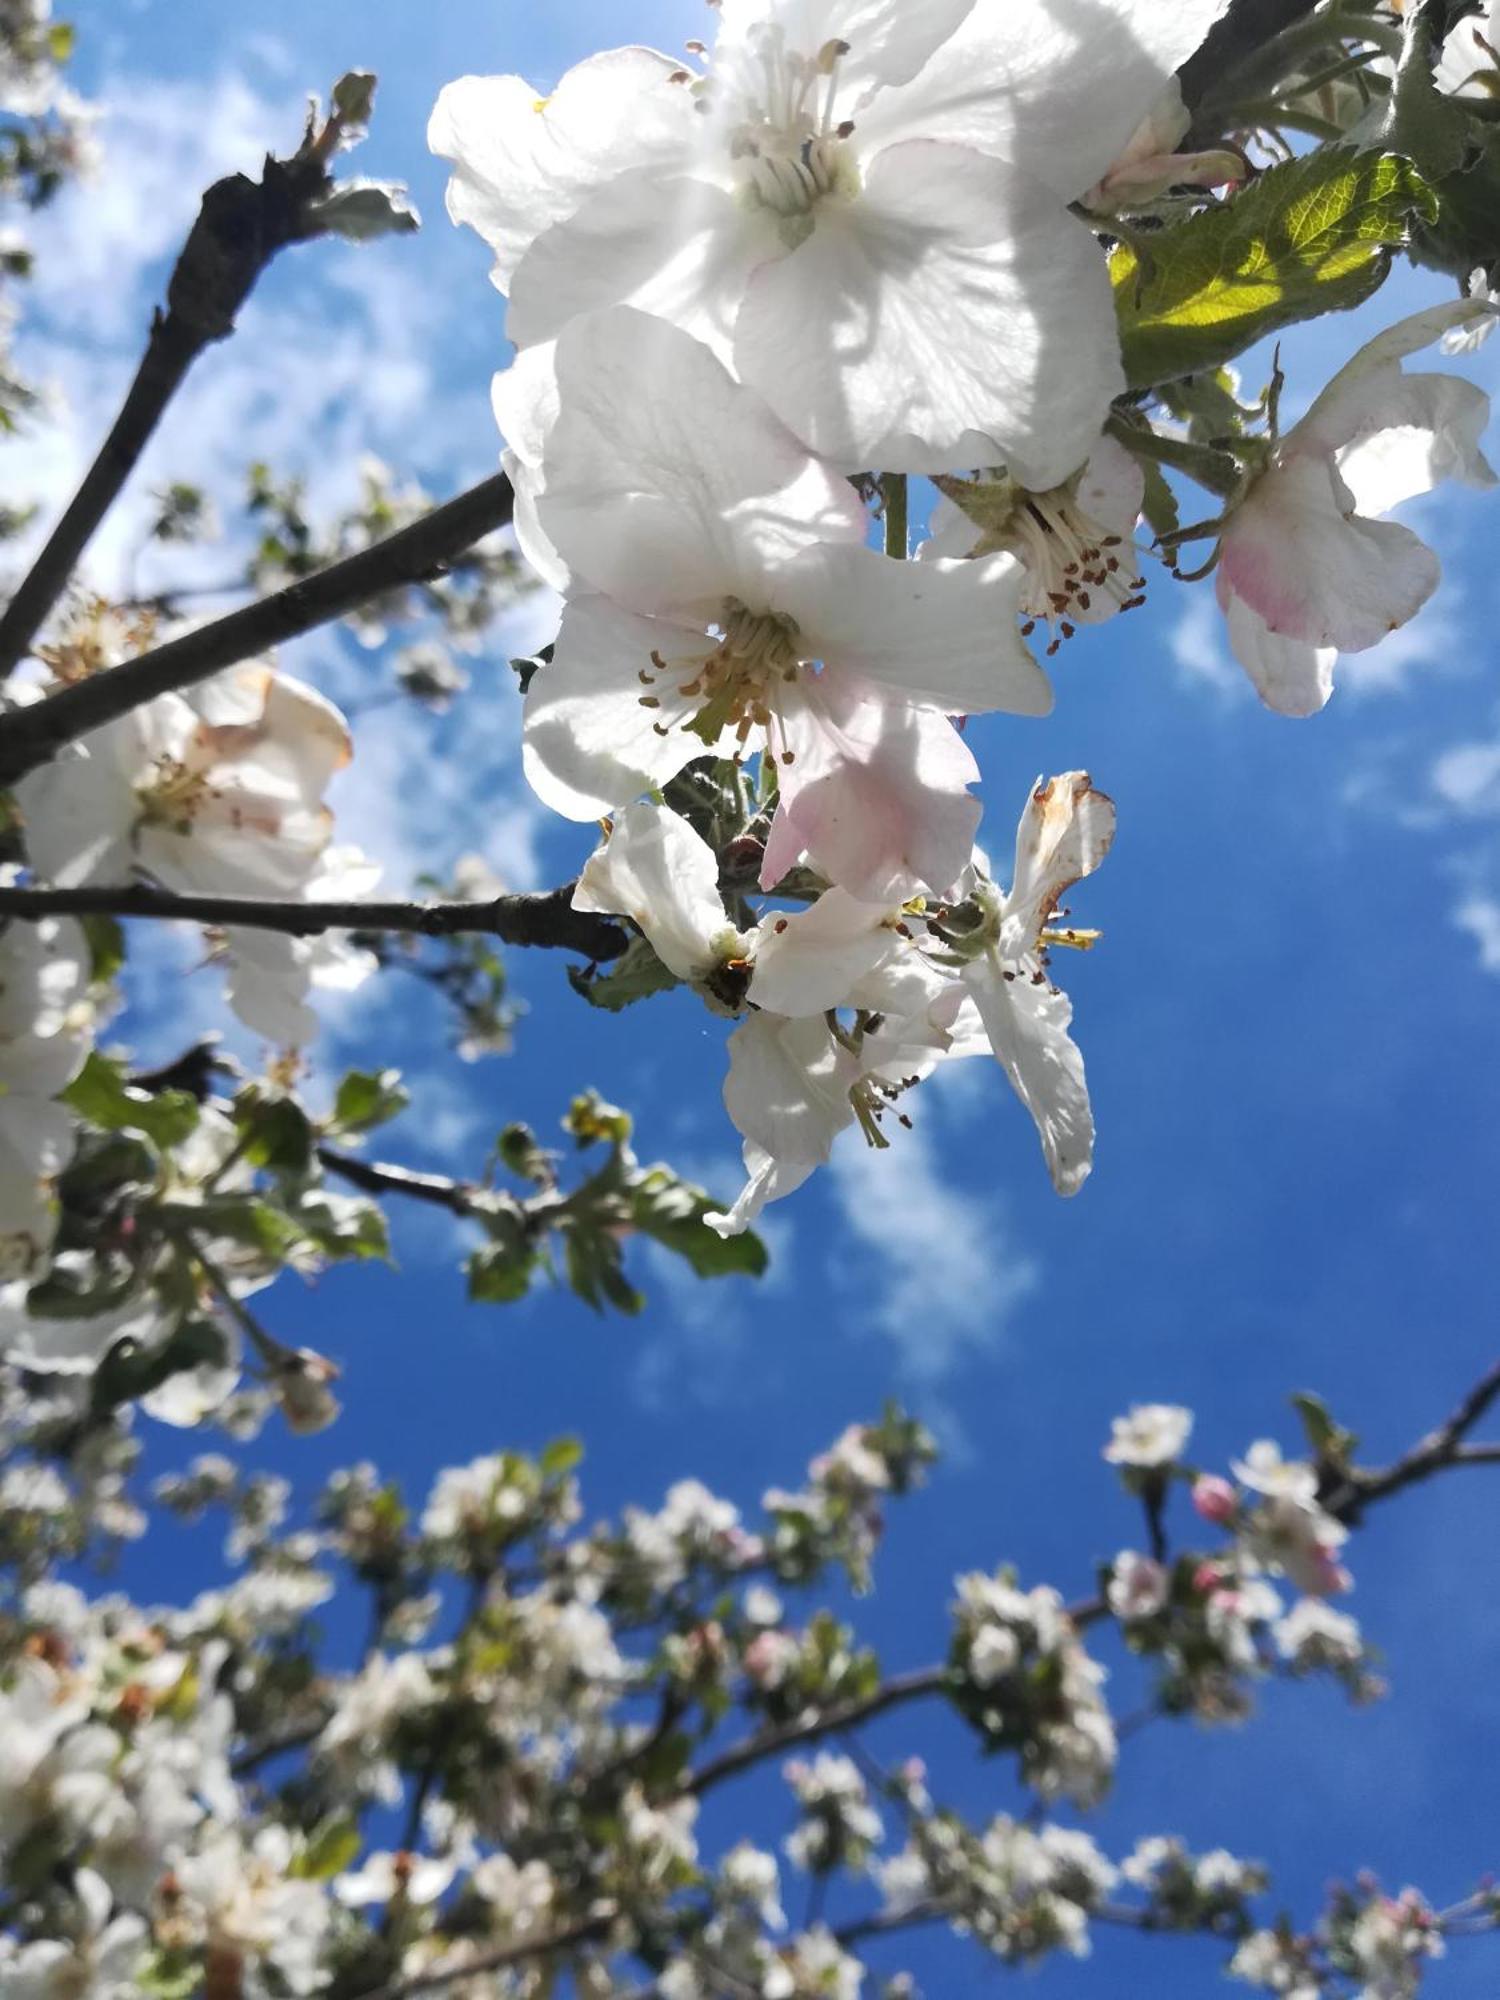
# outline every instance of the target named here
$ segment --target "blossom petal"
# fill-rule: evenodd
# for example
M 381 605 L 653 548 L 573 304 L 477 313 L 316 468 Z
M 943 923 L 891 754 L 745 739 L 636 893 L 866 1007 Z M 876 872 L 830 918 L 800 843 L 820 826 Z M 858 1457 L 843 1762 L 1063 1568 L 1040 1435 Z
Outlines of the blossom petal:
M 1218 586 L 1221 604 L 1233 592 L 1257 612 L 1272 633 L 1316 646 L 1356 652 L 1372 646 L 1413 617 L 1441 580 L 1438 559 L 1417 536 L 1398 524 L 1358 518 L 1333 466 L 1321 457 L 1297 456 L 1265 474 L 1233 517 L 1223 538 Z
M 831 672 L 808 686 L 806 703 L 788 717 L 786 736 L 794 761 L 782 768 L 780 798 L 761 882 L 771 888 L 802 853 L 853 897 L 889 908 L 920 892 L 941 895 L 963 869 L 979 822 L 981 806 L 967 789 L 981 774 L 971 751 L 947 717 L 880 698 L 879 692 Z
M 1052 987 L 1035 959 L 1003 966 L 995 953 L 967 968 L 964 976 L 977 1004 L 995 1056 L 1035 1122 L 1054 1187 L 1062 1195 L 1075 1194 L 1092 1169 L 1093 1125 L 1081 1053 L 1068 1033 L 1072 1009 L 1066 995 Z
M 685 157 L 693 140 L 693 107 L 690 92 L 671 80 L 682 68 L 670 58 L 644 47 L 628 47 L 598 53 L 568 70 L 550 97 L 542 97 L 520 76 L 462 77 L 442 89 L 426 134 L 431 151 L 455 162 L 446 197 L 452 221 L 472 226 L 495 251 L 494 282 L 504 292 L 525 249 L 546 226 L 572 211 L 592 187 L 625 169 L 652 163 L 662 167 Z
M 829 536 L 860 544 L 867 528 L 856 494 L 798 444 L 752 391 L 742 388 L 701 344 L 667 323 L 621 306 L 574 322 L 557 344 L 557 368 L 562 408 L 546 449 L 547 489 L 536 502 L 541 526 L 577 576 L 634 611 L 718 620 L 730 595 L 766 609 L 766 571 Z
M 988 0 L 981 0 L 908 86 L 882 93 L 866 110 L 861 129 L 871 145 L 915 135 L 947 139 L 1006 157 L 1047 181 L 1066 200 L 1080 197 L 1125 154 L 1139 124 L 1151 114 L 1175 73 L 1226 9 L 1225 0 Z
M 664 807 L 639 801 L 626 807 L 616 818 L 610 835 L 584 866 L 572 898 L 574 909 L 629 916 L 646 935 L 663 964 L 681 980 L 699 979 L 714 961 L 709 942 L 731 929 L 718 888 L 719 865 L 712 849 L 684 818 Z
M 93 881 L 126 881 L 134 861 L 129 838 L 136 808 L 135 796 L 120 782 L 109 750 L 86 739 L 20 780 L 13 789 L 23 818 L 28 859 L 40 878 L 65 888 Z
M 591 820 L 662 784 L 709 747 L 682 726 L 694 711 L 694 702 L 679 696 L 670 676 L 659 678 L 654 692 L 658 707 L 642 706 L 641 670 L 649 671 L 653 648 L 674 660 L 699 661 L 713 649 L 703 632 L 628 613 L 603 597 L 573 598 L 565 607 L 551 662 L 536 672 L 526 697 L 523 763 L 529 783 L 545 804 L 572 820 Z
M 1325 706 L 1333 690 L 1333 669 L 1338 656 L 1336 647 L 1317 647 L 1305 641 L 1277 635 L 1245 600 L 1231 593 L 1225 602 L 1226 629 L 1232 651 L 1249 676 L 1264 703 L 1278 713 L 1299 718 L 1314 714 Z
M 1098 436 L 1111 399 L 1124 387 L 1107 265 L 1091 232 L 1042 184 L 968 147 L 914 140 L 883 150 L 870 163 L 859 199 L 823 208 L 809 237 L 791 254 L 762 265 L 750 281 L 734 332 L 736 369 L 819 454 L 841 467 L 933 472 L 999 460 L 1035 489 L 1054 487 L 1077 468 Z
M 1008 712 L 1036 716 L 1051 711 L 1051 685 L 1021 640 L 1016 619 L 1024 573 L 1017 559 L 1003 553 L 975 561 L 906 562 L 890 559 L 869 548 L 823 544 L 788 561 L 776 580 L 777 606 L 797 621 L 803 655 L 868 679 L 897 698 L 958 713 Z
M 536 239 L 515 272 L 507 321 L 508 336 L 521 348 L 558 338 L 574 317 L 628 303 L 680 326 L 728 360 L 734 323 L 749 277 L 761 261 L 780 252 L 780 241 L 770 212 L 743 205 L 731 190 L 702 175 L 671 175 L 649 167 L 621 173 L 590 193 L 575 212 L 562 217 Z
M 1360 432 L 1337 454 L 1338 471 L 1361 515 L 1378 516 L 1449 479 L 1482 491 L 1496 485 L 1496 475 L 1479 445 L 1490 418 L 1490 397 L 1476 385 L 1448 374 L 1395 375 L 1377 428 Z
M 806 910 L 789 915 L 768 917 L 757 934 L 750 1000 L 769 1013 L 794 1017 L 815 1015 L 846 1004 L 855 985 L 906 947 L 906 941 L 892 928 L 888 911 L 833 887 Z
M 1029 796 L 1018 827 L 1013 881 L 1003 907 L 1007 925 L 1015 924 L 1024 940 L 1024 951 L 1033 949 L 1041 929 L 1070 887 L 1099 868 L 1113 842 L 1116 825 L 1115 805 L 1108 796 L 1094 789 L 1087 773 L 1075 770 L 1036 784 Z
M 827 1160 L 835 1136 L 854 1119 L 848 1093 L 854 1072 L 852 1058 L 835 1042 L 822 1016 L 790 1020 L 770 1013 L 757 1013 L 740 1025 L 729 1038 L 730 1068 L 724 1084 L 724 1104 L 738 1131 L 780 1162 L 804 1163 L 810 1167 Z
M 746 1185 L 729 1211 L 709 1211 L 704 1217 L 705 1223 L 723 1238 L 742 1234 L 769 1203 L 789 1195 L 804 1183 L 816 1169 L 817 1162 L 790 1162 L 776 1160 L 762 1148 L 747 1139 L 743 1148 L 744 1163 L 748 1177 Z

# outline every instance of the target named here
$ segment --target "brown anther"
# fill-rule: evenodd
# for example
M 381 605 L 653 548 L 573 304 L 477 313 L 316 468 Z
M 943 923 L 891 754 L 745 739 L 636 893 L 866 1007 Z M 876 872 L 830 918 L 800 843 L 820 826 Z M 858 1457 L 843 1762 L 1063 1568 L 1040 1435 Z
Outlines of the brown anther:
M 789 920 L 783 917 L 777 920 L 773 927 L 775 934 L 780 935 L 785 933 L 789 927 Z
M 670 72 L 667 81 L 671 84 L 679 85 L 689 83 L 692 79 L 692 71 L 682 68 Z

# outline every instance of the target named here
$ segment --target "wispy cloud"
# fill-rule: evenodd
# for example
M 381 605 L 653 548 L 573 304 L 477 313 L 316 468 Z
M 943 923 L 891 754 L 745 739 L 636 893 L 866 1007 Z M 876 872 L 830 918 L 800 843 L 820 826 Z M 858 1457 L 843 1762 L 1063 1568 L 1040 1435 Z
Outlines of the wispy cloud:
M 1040 1285 L 1039 1267 L 1018 1242 L 1004 1202 L 963 1188 L 944 1174 L 929 1123 L 897 1135 L 888 1150 L 878 1152 L 851 1142 L 837 1149 L 829 1174 L 849 1236 L 857 1246 L 855 1281 L 842 1285 L 851 1319 L 892 1346 L 899 1382 L 922 1402 L 944 1414 L 941 1392 L 966 1362 L 1002 1347 L 1017 1310 Z

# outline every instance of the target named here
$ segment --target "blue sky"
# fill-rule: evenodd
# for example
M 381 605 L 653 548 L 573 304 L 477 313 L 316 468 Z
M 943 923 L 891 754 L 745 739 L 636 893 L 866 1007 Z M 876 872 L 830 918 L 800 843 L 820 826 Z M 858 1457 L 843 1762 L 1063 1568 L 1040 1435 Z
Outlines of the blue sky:
M 953 1574 L 1004 1558 L 1073 1594 L 1141 1525 L 1098 1457 L 1111 1417 L 1136 1400 L 1184 1401 L 1199 1413 L 1194 1454 L 1213 1466 L 1267 1432 L 1294 1442 L 1286 1392 L 1316 1387 L 1380 1457 L 1409 1443 L 1493 1358 L 1500 969 L 1500 703 L 1494 501 L 1459 493 L 1410 512 L 1445 558 L 1445 586 L 1411 631 L 1347 667 L 1329 710 L 1304 724 L 1263 713 L 1227 661 L 1207 585 L 1189 592 L 1153 570 L 1149 607 L 1075 643 L 1056 661 L 1057 713 L 1043 725 L 996 718 L 974 728 L 997 858 L 1035 773 L 1085 766 L 1120 805 L 1118 844 L 1074 906 L 1106 939 L 1067 971 L 1101 1134 L 1095 1177 L 1071 1204 L 1052 1196 L 1029 1124 L 999 1078 L 976 1067 L 916 1099 L 916 1131 L 885 1155 L 848 1154 L 773 1217 L 774 1272 L 763 1284 L 705 1287 L 649 1266 L 644 1319 L 600 1322 L 563 1295 L 500 1311 L 466 1306 L 447 1224 L 403 1218 L 400 1277 L 345 1275 L 273 1295 L 274 1326 L 344 1364 L 347 1417 L 327 1438 L 263 1446 L 306 1491 L 329 1466 L 369 1456 L 420 1492 L 440 1464 L 573 1430 L 586 1438 L 589 1511 L 606 1513 L 697 1472 L 745 1505 L 893 1392 L 930 1417 L 951 1449 L 927 1493 L 894 1512 L 864 1630 L 898 1668 L 940 1652 Z M 672 48 L 704 26 L 701 5 L 299 4 L 205 7 L 200 0 L 75 0 L 81 82 L 107 104 L 105 173 L 46 220 L 35 339 L 68 407 L 25 455 L 24 482 L 62 495 L 127 380 L 146 310 L 206 180 L 295 135 L 302 95 L 355 64 L 380 72 L 382 99 L 360 170 L 407 179 L 428 224 L 417 239 L 362 251 L 323 245 L 285 257 L 174 412 L 142 483 L 183 475 L 231 484 L 260 455 L 339 498 L 363 448 L 447 491 L 491 469 L 488 379 L 506 353 L 483 245 L 450 229 L 422 130 L 439 86 L 462 71 L 521 68 L 542 88 L 590 48 L 629 38 Z M 1452 1901 L 1499 1858 L 1492 1690 L 1500 1663 L 1494 1475 L 1475 1473 L 1418 1491 L 1377 1516 L 1353 1547 L 1354 1611 L 1386 1654 L 1390 1699 L 1358 1713 L 1325 1688 L 1273 1688 L 1249 1729 L 1217 1734 L 1161 1723 L 1125 1748 L 1114 1799 L 1090 1824 L 1114 1852 L 1155 1831 L 1263 1858 L 1291 1906 L 1310 1917 L 1328 1879 L 1364 1866 Z M 318 1062 L 398 1061 L 417 1092 L 386 1152 L 463 1172 L 514 1117 L 552 1133 L 572 1091 L 590 1083 L 637 1113 L 639 1146 L 734 1192 L 737 1150 L 718 1104 L 723 1027 L 681 996 L 612 1021 L 585 1012 L 553 961 L 516 957 L 523 1056 L 467 1068 L 447 1054 L 442 1017 L 404 985 L 342 1006 Z M 382 855 L 391 883 L 477 848 L 520 885 L 564 879 L 586 838 L 535 810 L 520 785 L 514 688 L 499 649 L 472 662 L 475 691 L 445 724 L 391 711 L 362 724 L 340 829 Z M 1199 1996 L 1217 1975 L 1211 1946 L 1102 1937 L 1091 1963 L 1047 1972 L 1053 1994 Z M 1018 1802 L 1009 1773 L 968 1756 L 955 1725 L 912 1714 L 871 1741 L 931 1756 L 937 1793 L 978 1815 Z M 1285 340 L 1291 394 L 1306 399 L 1367 334 L 1440 291 L 1406 275 L 1364 309 Z M 213 981 L 159 966 L 141 1044 L 164 1056 L 218 1015 Z M 219 1558 L 207 1531 L 129 1569 L 133 1588 L 174 1597 L 208 1582 Z M 378 682 L 379 659 L 325 634 L 285 658 L 345 698 Z M 973 1955 L 927 1944 L 903 1957 L 943 1996 L 987 1990 L 994 1975 Z M 1463 1944 L 1427 1984 L 1438 2000 L 1495 1992 L 1499 1945 Z M 545 635 L 542 602 L 516 620 L 515 651 Z M 132 539 L 128 514 L 100 550 L 104 576 Z M 194 1444 L 152 1432 L 157 1470 Z M 1130 1664 L 1116 1660 L 1118 1711 L 1134 1707 Z M 1493 387 L 1499 340 L 1469 368 Z M 440 790 L 424 777 L 431 750 L 448 754 Z

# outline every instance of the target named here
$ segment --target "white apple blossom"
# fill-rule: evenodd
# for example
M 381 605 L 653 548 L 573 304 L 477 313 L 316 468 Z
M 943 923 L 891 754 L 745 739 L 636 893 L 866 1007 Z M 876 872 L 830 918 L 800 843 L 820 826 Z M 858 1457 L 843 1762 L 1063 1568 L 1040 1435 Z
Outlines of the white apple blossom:
M 459 1856 L 438 1857 L 401 1852 L 377 1851 L 365 1854 L 359 1868 L 339 1876 L 333 1883 L 333 1894 L 348 1909 L 399 1902 L 418 1908 L 437 1902 L 453 1884 L 462 1862 Z
M 347 726 L 337 709 L 305 684 L 262 665 L 247 665 L 213 678 L 188 695 L 167 693 L 86 735 L 16 785 L 31 866 L 45 880 L 67 887 L 88 882 L 125 883 L 139 870 L 172 890 L 212 893 L 296 894 L 303 888 L 327 845 L 332 819 L 323 799 L 327 784 L 351 755 Z
M 325 1980 L 318 1960 L 331 1912 L 322 1886 L 290 1873 L 295 1858 L 291 1835 L 280 1825 L 266 1825 L 248 1841 L 237 1827 L 219 1827 L 198 1850 L 177 1860 L 172 1874 L 182 1901 L 182 1919 L 199 1930 L 208 1953 L 238 1985 L 251 1967 L 267 1966 L 290 1995 L 314 1993 Z
M 1362 1982 L 1359 2000 L 1413 2000 L 1421 1985 L 1424 1961 L 1443 1956 L 1446 1948 L 1437 1916 L 1417 1890 L 1408 1888 L 1398 1897 L 1377 1896 L 1363 1909 L 1348 1932 L 1347 1946 L 1357 1976 Z
M 1336 1611 L 1318 1598 L 1308 1597 L 1300 1600 L 1274 1627 L 1275 1642 L 1283 1657 L 1300 1667 L 1358 1665 L 1364 1651 L 1358 1622 L 1347 1614 Z
M 1301 1950 L 1279 1932 L 1264 1929 L 1251 1933 L 1237 1948 L 1228 1969 L 1232 1978 L 1287 2000 L 1322 2000 L 1324 1988 Z
M 1366 650 L 1409 621 L 1436 589 L 1441 573 L 1437 557 L 1409 528 L 1377 517 L 1448 478 L 1482 490 L 1497 481 L 1478 444 L 1489 415 L 1489 398 L 1477 386 L 1447 374 L 1405 374 L 1401 361 L 1456 327 L 1487 318 L 1491 309 L 1482 301 L 1460 301 L 1419 311 L 1368 342 L 1322 391 L 1303 418 L 1276 442 L 1270 459 L 1231 514 L 1222 537 L 1216 587 L 1232 648 L 1267 705 L 1290 716 L 1318 711 L 1331 696 L 1336 653 Z
M 1153 1617 L 1164 1607 L 1168 1594 L 1168 1576 L 1161 1563 L 1134 1550 L 1123 1550 L 1113 1560 L 1107 1591 L 1107 1600 L 1114 1615 L 1124 1623 Z
M 49 918 L 33 923 L 11 921 L 0 933 L 0 1280 L 35 1279 L 45 1272 L 56 1228 L 55 1179 L 75 1151 L 74 1121 L 66 1107 L 54 1101 L 81 1070 L 93 1043 L 94 1009 L 89 999 L 90 957 L 84 933 L 72 919 Z
M 515 78 L 463 79 L 440 98 L 430 142 L 458 165 L 449 206 L 496 247 L 498 283 L 510 293 L 509 335 L 522 349 L 557 337 L 577 314 L 615 302 L 634 302 L 706 338 L 818 453 L 845 468 L 932 471 L 1003 459 L 1043 489 L 1069 475 L 1086 454 L 1121 379 L 1104 261 L 1090 235 L 1065 209 L 1112 165 L 1169 79 L 1222 9 L 1223 0 L 1195 0 L 1167 11 L 1139 0 L 933 0 L 916 12 L 887 0 L 725 0 L 714 54 L 701 75 L 640 50 L 618 50 L 571 71 L 548 102 Z
M 377 958 L 351 941 L 347 933 L 332 931 L 319 936 L 297 938 L 271 931 L 231 925 L 223 933 L 223 950 L 231 965 L 225 996 L 239 1020 L 278 1049 L 300 1047 L 315 1039 L 321 1023 L 308 998 L 311 992 L 350 992 L 362 985 L 377 968 Z M 382 868 L 353 846 L 326 849 L 304 887 L 302 900 L 356 901 L 369 896 L 379 882 Z
M 1036 622 L 1046 624 L 1051 634 L 1047 652 L 1054 655 L 1078 625 L 1099 623 L 1140 604 L 1144 581 L 1137 568 L 1134 537 L 1144 498 L 1145 478 L 1134 455 L 1107 435 L 1099 440 L 1079 473 L 1049 492 L 1034 493 L 1007 477 L 962 479 L 939 475 L 940 497 L 933 509 L 919 557 L 980 557 L 1004 550 L 1015 554 L 1025 566 L 1026 581 L 1020 596 L 1027 638 Z
M 1491 285 L 1488 272 L 1481 265 L 1470 272 L 1465 287 L 1467 298 L 1489 309 L 1449 329 L 1439 341 L 1440 352 L 1449 355 L 1473 353 L 1485 344 L 1493 332 L 1500 314 L 1500 292 Z
M 83 1867 L 72 1876 L 71 1895 L 77 1913 L 75 1930 L 69 1940 L 39 1939 L 22 1946 L 11 1956 L 0 1960 L 0 2000 L 135 2000 L 143 1988 L 136 1977 L 149 1939 L 147 1921 L 133 1910 L 115 1914 L 109 1886 L 93 1871 Z
M 1182 1406 L 1147 1404 L 1132 1407 L 1126 1415 L 1112 1420 L 1110 1441 L 1103 1449 L 1103 1457 L 1111 1463 L 1140 1469 L 1153 1470 L 1173 1464 L 1181 1458 L 1192 1432 L 1193 1414 Z
M 557 344 L 559 410 L 545 445 L 545 489 L 535 497 L 539 525 L 573 576 L 552 661 L 535 675 L 526 697 L 525 770 L 539 797 L 569 818 L 590 819 L 664 784 L 695 756 L 766 751 L 778 764 L 780 808 L 795 832 L 771 835 L 766 882 L 801 852 L 850 892 L 874 900 L 948 887 L 963 865 L 979 812 L 966 790 L 978 768 L 947 716 L 1000 709 L 1040 715 L 1051 693 L 1014 628 L 1022 570 L 1010 556 L 908 566 L 866 547 L 867 519 L 853 490 L 800 447 L 755 393 L 736 384 L 705 347 L 677 329 L 625 307 L 576 320 Z
M 978 910 L 979 924 L 952 937 L 953 950 L 962 986 L 975 1006 L 987 1044 L 1035 1122 L 1054 1187 L 1063 1196 L 1075 1193 L 1092 1170 L 1093 1126 L 1082 1057 L 1068 1033 L 1072 1006 L 1049 976 L 1047 946 L 1086 938 L 1052 924 L 1067 888 L 1096 870 L 1109 851 L 1115 828 L 1114 802 L 1094 789 L 1086 773 L 1071 772 L 1034 785 L 1019 823 L 1011 888 L 1002 894 L 976 864 L 958 890 Z

